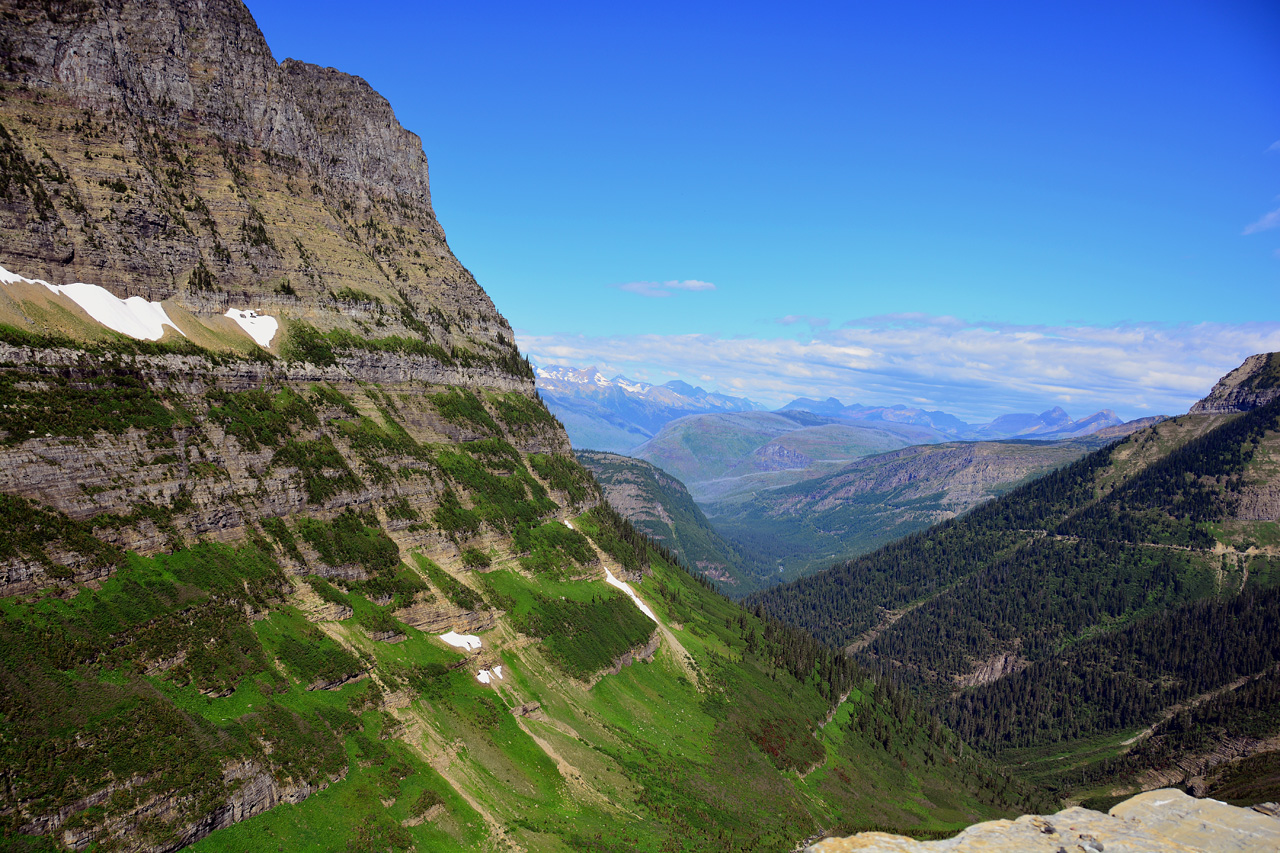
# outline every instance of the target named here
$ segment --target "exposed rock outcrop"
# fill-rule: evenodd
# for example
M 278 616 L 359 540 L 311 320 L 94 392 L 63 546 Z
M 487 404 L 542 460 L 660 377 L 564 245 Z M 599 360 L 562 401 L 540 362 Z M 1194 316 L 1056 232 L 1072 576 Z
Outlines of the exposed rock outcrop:
M 615 659 L 612 666 L 607 672 L 611 674 L 619 674 L 625 666 L 629 666 L 637 660 L 651 660 L 660 645 L 660 633 L 655 631 L 648 642 L 644 645 L 638 648 L 630 650 Z
M 453 630 L 463 634 L 473 634 L 493 629 L 500 611 L 490 610 L 466 611 L 451 604 L 438 601 L 416 602 L 405 608 L 395 611 L 394 617 L 401 622 L 426 633 L 438 634 Z
M 1280 353 L 1263 353 L 1250 356 L 1240 366 L 1221 378 L 1207 396 L 1191 407 L 1190 414 L 1208 414 L 1244 412 L 1267 404 L 1280 397 Z
M 1093 853 L 1269 853 L 1280 848 L 1280 819 L 1264 812 L 1227 805 L 1213 800 L 1198 800 L 1172 788 L 1143 793 L 1113 807 L 1108 815 L 1079 807 L 1066 809 L 1051 816 L 1022 816 L 1015 821 L 999 820 L 973 825 L 952 839 L 924 842 L 880 832 L 867 832 L 841 839 L 826 839 L 807 847 L 808 853 L 1025 853 L 1073 851 Z
M 177 829 L 176 840 L 169 844 L 150 847 L 157 851 L 173 851 L 192 844 L 214 831 L 254 816 L 282 803 L 298 803 L 345 777 L 346 771 L 315 784 L 276 779 L 256 761 L 241 761 L 227 764 L 222 771 L 223 779 L 229 791 L 224 802 L 195 821 Z M 55 813 L 45 815 L 19 828 L 21 833 L 46 835 L 58 833 L 64 846 L 73 850 L 81 850 L 93 843 L 107 840 L 120 841 L 130 838 L 144 821 L 180 823 L 191 807 L 185 799 L 165 796 L 147 796 L 137 806 L 113 820 L 109 840 L 93 826 L 83 826 L 70 819 L 87 809 L 104 805 L 114 794 L 146 785 L 147 778 L 136 778 L 108 786 L 81 800 L 68 804 Z
M 427 162 L 418 137 L 400 126 L 389 104 L 360 78 L 290 59 L 279 65 L 241 0 L 131 0 L 44 4 L 0 0 L 0 161 L 5 164 L 0 180 L 0 266 L 57 284 L 78 281 L 100 284 L 121 297 L 137 295 L 178 304 L 202 318 L 222 314 L 229 307 L 253 307 L 284 318 L 302 318 L 322 329 L 342 328 L 370 336 L 423 338 L 447 353 L 467 352 L 519 366 L 511 329 L 467 270 L 453 256 L 431 206 Z
M 953 677 L 957 689 L 977 686 L 993 682 L 1007 675 L 1019 672 L 1029 666 L 1031 662 L 1012 651 L 1005 651 L 986 659 L 975 663 L 973 669 L 967 673 Z

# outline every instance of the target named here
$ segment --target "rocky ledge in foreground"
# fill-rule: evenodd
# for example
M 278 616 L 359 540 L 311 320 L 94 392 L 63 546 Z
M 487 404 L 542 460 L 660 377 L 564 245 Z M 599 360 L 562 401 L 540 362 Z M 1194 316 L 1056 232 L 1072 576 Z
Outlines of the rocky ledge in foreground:
M 925 842 L 880 832 L 865 832 L 846 838 L 829 838 L 808 847 L 806 853 L 995 853 L 1002 851 L 1021 853 L 1206 853 L 1272 853 L 1280 848 L 1280 820 L 1268 807 L 1241 808 L 1210 799 L 1196 799 L 1174 788 L 1141 793 L 1113 807 L 1107 814 L 1075 806 L 1051 816 L 1023 816 L 1014 821 L 998 820 L 975 824 L 951 839 Z

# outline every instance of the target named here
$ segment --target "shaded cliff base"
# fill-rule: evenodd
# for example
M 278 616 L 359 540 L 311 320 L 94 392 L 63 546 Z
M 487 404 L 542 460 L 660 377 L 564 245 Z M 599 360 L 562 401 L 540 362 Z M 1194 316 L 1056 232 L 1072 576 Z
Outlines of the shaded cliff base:
M 968 853 L 1004 851 L 1023 853 L 1082 851 L 1086 853 L 1199 853 L 1263 853 L 1280 849 L 1280 817 L 1274 804 L 1243 808 L 1208 799 L 1196 799 L 1174 788 L 1141 793 L 1113 807 L 1108 814 L 1074 806 L 1050 816 L 1025 815 L 1014 821 L 998 820 L 975 824 L 953 838 L 939 841 L 921 841 L 880 832 L 865 832 L 846 838 L 826 838 L 808 847 L 806 853 Z

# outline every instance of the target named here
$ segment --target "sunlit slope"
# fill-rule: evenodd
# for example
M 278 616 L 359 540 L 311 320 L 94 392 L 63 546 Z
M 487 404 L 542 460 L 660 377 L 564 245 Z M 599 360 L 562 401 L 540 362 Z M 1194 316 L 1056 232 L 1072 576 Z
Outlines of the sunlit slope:
M 215 830 L 198 848 L 238 850 L 283 843 L 290 849 L 560 849 L 598 843 L 605 849 L 779 849 L 817 831 L 882 825 L 915 830 L 952 828 L 1005 809 L 1021 795 L 903 695 L 876 686 L 864 672 L 787 629 L 748 614 L 651 553 L 608 510 L 593 510 L 564 524 L 559 571 L 489 551 L 491 564 L 476 571 L 443 570 L 416 551 L 362 580 L 290 576 L 277 567 L 283 544 L 199 545 L 157 558 L 130 557 L 104 546 L 98 558 L 117 565 L 110 578 L 67 599 L 34 597 L 4 600 L 5 760 L 21 807 L 8 831 L 35 832 L 52 810 L 66 810 L 54 837 L 132 849 L 156 849 Z M 10 519 L 31 543 L 50 531 L 85 550 L 84 527 L 10 500 Z M 625 576 L 647 556 L 649 575 L 631 586 L 658 618 L 655 624 L 601 576 Z M 456 649 L 438 636 L 446 624 L 474 631 L 479 649 Z M 433 608 L 455 615 L 432 626 L 423 621 Z

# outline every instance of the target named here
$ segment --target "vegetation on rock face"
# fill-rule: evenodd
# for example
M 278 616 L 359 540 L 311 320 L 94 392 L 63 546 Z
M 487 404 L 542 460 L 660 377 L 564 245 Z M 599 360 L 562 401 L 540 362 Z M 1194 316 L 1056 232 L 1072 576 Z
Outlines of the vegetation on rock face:
M 421 554 L 413 554 L 415 561 L 431 583 L 453 604 L 463 610 L 487 609 L 487 605 L 482 596 L 472 589 L 446 573 L 435 563 Z
M 0 522 L 5 533 L 0 538 L 0 560 L 12 563 L 19 560 L 32 560 L 42 565 L 49 577 L 68 578 L 74 574 L 71 562 L 55 559 L 60 554 L 66 554 L 79 564 L 82 572 L 91 575 L 116 568 L 122 563 L 124 556 L 120 549 L 95 538 L 83 525 L 76 524 L 61 513 L 49 510 L 18 496 L 0 494 Z
M 20 371 L 0 372 L 0 397 L 6 402 L 0 410 L 0 429 L 7 444 L 21 443 L 33 435 L 81 437 L 101 432 L 120 434 L 129 429 L 164 430 L 177 423 L 175 415 L 145 382 L 125 369 L 117 371 L 88 370 L 73 378 L 57 375 Z
M 334 567 L 355 564 L 371 574 L 379 574 L 395 567 L 400 561 L 399 549 L 380 527 L 376 518 L 365 516 L 348 509 L 329 522 L 308 518 L 298 519 L 298 534 L 315 549 L 324 563 Z
M 530 465 L 549 485 L 552 489 L 566 493 L 573 504 L 580 504 L 586 501 L 594 490 L 594 483 L 582 466 L 575 464 L 573 460 L 560 456 L 544 454 L 532 454 L 529 458 Z
M 316 427 L 319 422 L 313 409 L 302 397 L 285 387 L 273 395 L 262 389 L 235 393 L 215 392 L 208 397 L 211 404 L 208 415 L 210 420 L 221 425 L 229 436 L 234 436 L 247 450 L 256 450 L 262 445 L 277 447 L 297 427 Z

